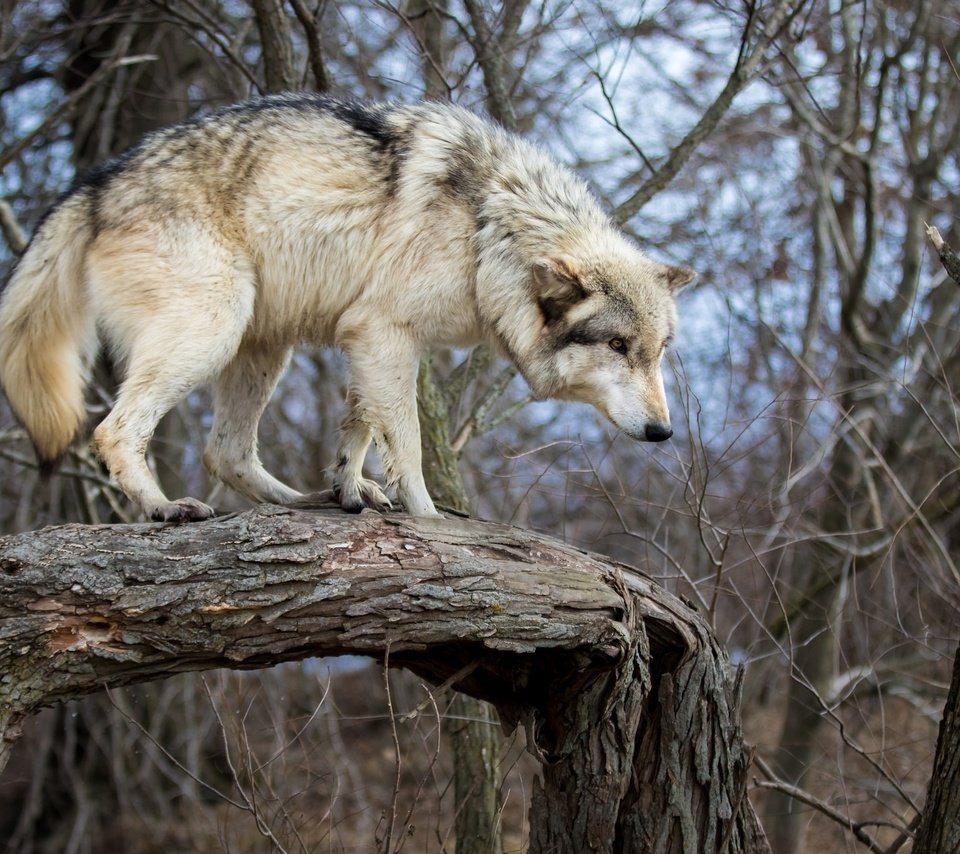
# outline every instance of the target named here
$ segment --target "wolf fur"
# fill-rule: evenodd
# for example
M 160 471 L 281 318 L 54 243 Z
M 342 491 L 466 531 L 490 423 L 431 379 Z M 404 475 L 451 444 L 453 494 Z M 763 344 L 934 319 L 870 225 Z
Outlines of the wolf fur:
M 145 462 L 145 449 L 161 417 L 197 385 L 212 380 L 216 410 L 203 461 L 212 474 L 256 501 L 287 503 L 301 496 L 264 470 L 257 453 L 257 424 L 294 346 L 305 342 L 342 347 L 350 363 L 348 406 L 335 467 L 335 491 L 344 509 L 389 505 L 383 489 L 361 473 L 371 439 L 379 448 L 388 482 L 412 515 L 436 514 L 423 479 L 415 393 L 418 356 L 427 346 L 490 343 L 515 362 L 536 396 L 590 402 L 634 439 L 659 441 L 671 435 L 660 362 L 675 325 L 674 292 L 693 278 L 692 270 L 652 262 L 610 223 L 582 181 L 531 144 L 452 104 L 369 105 L 312 95 L 283 95 L 254 100 L 159 132 L 78 183 L 44 220 L 0 297 L 0 382 L 47 470 L 65 453 L 84 422 L 84 392 L 91 364 L 104 341 L 125 375 L 114 406 L 94 432 L 93 445 L 125 493 L 153 519 L 181 521 L 212 516 L 212 509 L 193 498 L 167 499 Z

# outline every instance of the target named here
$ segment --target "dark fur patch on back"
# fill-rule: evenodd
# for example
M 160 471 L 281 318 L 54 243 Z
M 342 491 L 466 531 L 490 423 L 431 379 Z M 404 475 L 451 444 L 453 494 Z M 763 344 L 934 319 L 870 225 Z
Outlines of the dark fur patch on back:
M 176 154 L 193 144 L 188 132 L 198 127 L 217 122 L 220 117 L 231 117 L 235 127 L 240 128 L 254 121 L 258 115 L 296 111 L 326 113 L 339 120 L 371 141 L 377 151 L 390 157 L 390 184 L 395 187 L 409 143 L 408 134 L 395 131 L 389 123 L 390 106 L 382 104 L 370 104 L 317 93 L 287 93 L 257 98 L 220 108 L 214 111 L 150 133 L 131 148 L 78 176 L 72 184 L 42 216 L 33 231 L 36 236 L 44 222 L 68 199 L 78 193 L 87 192 L 92 205 L 91 216 L 95 231 L 99 228 L 98 208 L 100 196 L 119 175 L 159 136 L 166 137 L 168 144 L 179 139 L 181 148 L 172 147 Z
M 121 154 L 93 168 L 77 178 L 67 195 L 71 195 L 80 190 L 86 188 L 98 192 L 109 184 L 113 177 L 121 173 L 126 165 L 142 147 L 142 142 Z
M 353 100 L 337 98 L 322 94 L 298 93 L 270 96 L 230 107 L 220 112 L 239 113 L 256 113 L 274 110 L 290 110 L 311 111 L 327 113 L 368 139 L 373 145 L 376 151 L 391 158 L 389 180 L 391 188 L 396 187 L 409 145 L 409 132 L 396 130 L 389 121 L 390 106 L 383 104 L 371 104 Z
M 467 153 L 459 152 L 453 154 L 450 159 L 450 164 L 443 179 L 443 185 L 447 192 L 458 199 L 467 202 L 474 211 L 475 216 L 479 216 L 479 212 L 481 208 L 484 189 L 483 179 L 474 160 Z M 463 142 L 464 151 L 478 151 L 481 144 L 479 140 L 472 140 L 468 135 Z
M 386 112 L 383 108 L 373 107 L 356 102 L 341 101 L 334 102 L 331 111 L 334 116 L 368 137 L 382 150 L 387 150 L 392 146 L 396 139 L 386 119 Z

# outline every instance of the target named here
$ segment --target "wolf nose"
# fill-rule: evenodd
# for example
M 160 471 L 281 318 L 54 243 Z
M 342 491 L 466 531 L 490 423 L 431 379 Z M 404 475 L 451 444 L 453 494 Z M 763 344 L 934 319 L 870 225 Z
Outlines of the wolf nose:
M 645 437 L 647 441 L 656 442 L 660 442 L 669 439 L 673 434 L 672 428 L 658 424 L 647 424 L 645 427 Z

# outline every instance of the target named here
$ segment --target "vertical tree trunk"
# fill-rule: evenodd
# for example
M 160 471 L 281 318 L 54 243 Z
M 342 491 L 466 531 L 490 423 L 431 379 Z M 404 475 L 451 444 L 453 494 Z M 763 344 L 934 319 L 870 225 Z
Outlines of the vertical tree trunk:
M 446 20 L 448 0 L 410 0 L 407 7 L 407 14 L 419 44 L 421 72 L 423 78 L 424 98 L 430 100 L 448 98 L 451 93 L 444 77 L 445 63 L 444 59 L 445 51 L 444 25 Z
M 745 790 L 751 755 L 742 742 L 739 714 L 739 680 L 731 680 L 727 657 L 703 627 L 690 640 L 697 652 L 679 661 L 664 650 L 641 618 L 632 629 L 632 654 L 616 669 L 598 677 L 567 675 L 570 691 L 562 698 L 550 696 L 551 722 L 534 722 L 543 756 L 544 785 L 535 787 L 531 812 L 530 854 L 635 854 L 713 854 L 717 852 L 759 854 L 770 850 Z M 553 674 L 550 685 L 562 685 L 564 680 Z
M 501 817 L 500 766 L 501 743 L 499 719 L 493 705 L 458 692 L 449 707 L 450 729 L 454 764 L 455 828 L 458 852 L 475 852 L 479 854 L 499 854 L 502 850 Z
M 958 648 L 954 664 L 952 679 L 940 727 L 931 781 L 921 823 L 914 843 L 913 854 L 956 854 L 960 849 L 960 648 Z
M 450 733 L 453 744 L 457 854 L 502 854 L 502 836 L 500 828 L 501 789 L 499 721 L 496 711 L 489 703 L 460 694 L 450 708 L 455 721 Z M 418 378 L 418 405 L 423 455 L 423 469 L 428 488 L 437 503 L 463 513 L 469 511 L 469 501 L 449 440 L 448 416 L 442 396 L 433 379 L 428 355 L 421 360 Z
M 282 0 L 252 0 L 261 41 L 266 92 L 279 92 L 293 90 L 299 87 L 295 68 L 290 24 L 285 11 Z
M 823 693 L 830 676 L 836 637 L 830 625 L 829 610 L 834 607 L 840 584 L 833 584 L 820 591 L 805 604 L 803 613 L 791 623 L 791 633 L 794 643 L 787 695 L 787 709 L 777 747 L 771 762 L 778 776 L 793 785 L 803 788 L 816 754 L 816 736 L 822 724 L 822 706 L 814 692 Z M 775 854 L 789 854 L 803 850 L 804 831 L 807 818 L 805 806 L 790 795 L 779 791 L 770 791 L 765 802 L 764 817 L 771 848 Z

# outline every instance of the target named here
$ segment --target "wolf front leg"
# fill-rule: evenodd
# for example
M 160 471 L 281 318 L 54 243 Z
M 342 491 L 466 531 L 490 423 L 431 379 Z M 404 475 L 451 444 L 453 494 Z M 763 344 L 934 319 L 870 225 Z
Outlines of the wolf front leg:
M 339 342 L 349 360 L 351 377 L 347 416 L 337 456 L 336 478 L 340 503 L 347 510 L 359 510 L 363 504 L 381 506 L 387 499 L 376 486 L 361 476 L 364 456 L 371 438 L 376 444 L 382 459 L 388 484 L 396 486 L 399 500 L 412 516 L 439 516 L 424 483 L 416 398 L 416 382 L 420 350 L 409 335 L 391 324 L 371 321 L 367 313 L 363 318 L 352 319 L 345 314 L 338 328 Z

